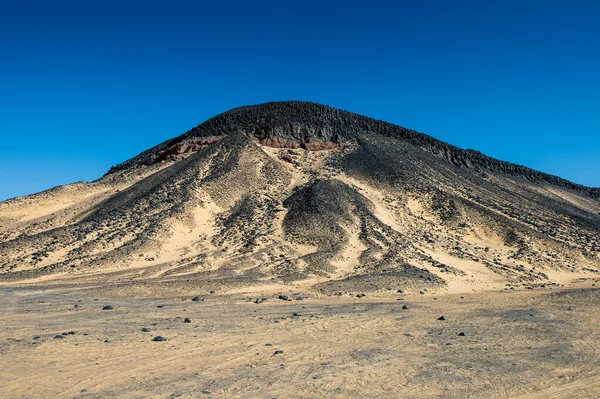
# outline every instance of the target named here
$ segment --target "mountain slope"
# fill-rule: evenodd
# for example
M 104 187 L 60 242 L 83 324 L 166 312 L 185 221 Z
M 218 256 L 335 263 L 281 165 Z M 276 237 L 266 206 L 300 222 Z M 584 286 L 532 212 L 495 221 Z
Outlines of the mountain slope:
M 390 124 L 313 103 L 288 102 L 238 108 L 220 115 L 117 166 L 95 183 L 82 183 L 0 203 L 0 282 L 13 284 L 40 281 L 86 281 L 109 286 L 116 294 L 147 295 L 171 291 L 196 292 L 212 286 L 221 289 L 295 283 L 330 294 L 352 291 L 383 290 L 411 287 L 422 291 L 480 289 L 556 284 L 600 274 L 600 190 L 454 147 L 422 134 Z

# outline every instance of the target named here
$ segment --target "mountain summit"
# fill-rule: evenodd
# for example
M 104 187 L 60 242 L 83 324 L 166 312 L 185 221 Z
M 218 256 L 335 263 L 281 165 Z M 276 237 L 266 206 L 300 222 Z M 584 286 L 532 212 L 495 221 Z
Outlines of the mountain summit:
M 356 291 L 383 291 L 407 286 L 423 291 L 530 287 L 537 285 L 562 284 L 565 280 L 600 274 L 600 189 L 585 187 L 551 175 L 488 157 L 473 150 L 464 150 L 409 129 L 319 104 L 300 102 L 280 102 L 237 108 L 216 116 L 180 136 L 160 144 L 115 167 L 96 182 L 69 185 L 0 203 L 0 282 L 63 281 L 68 277 L 79 281 L 100 282 L 115 294 L 150 296 L 162 292 L 198 292 L 213 286 L 228 291 L 275 284 L 295 284 L 330 295 Z

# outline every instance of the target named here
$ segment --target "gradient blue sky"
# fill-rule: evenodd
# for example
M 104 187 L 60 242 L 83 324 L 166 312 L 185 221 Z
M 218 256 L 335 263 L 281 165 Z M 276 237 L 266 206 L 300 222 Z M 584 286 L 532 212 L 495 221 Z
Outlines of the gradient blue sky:
M 282 100 L 311 100 L 409 127 L 462 147 L 476 149 L 494 157 L 521 164 L 592 186 L 600 186 L 600 1 L 368 1 L 354 7 L 351 2 L 305 1 L 71 1 L 25 1 L 3 2 L 0 17 L 0 200 L 80 180 L 94 180 L 118 163 L 166 139 L 176 136 L 214 115 L 236 106 Z

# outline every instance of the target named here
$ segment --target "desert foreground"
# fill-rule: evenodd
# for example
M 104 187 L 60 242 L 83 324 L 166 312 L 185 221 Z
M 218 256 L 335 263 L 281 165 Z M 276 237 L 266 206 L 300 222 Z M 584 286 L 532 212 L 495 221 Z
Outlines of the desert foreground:
M 561 287 L 439 295 L 434 293 L 398 292 L 360 297 L 270 291 L 233 294 L 207 293 L 201 296 L 154 299 L 122 299 L 91 287 L 56 286 L 10 287 L 0 288 L 0 364 L 0 397 L 7 398 L 468 398 L 599 398 L 600 392 L 600 291 L 595 280 L 587 280 L 571 287 Z M 279 294 L 290 295 L 288 300 L 279 298 Z M 167 341 L 153 341 L 160 336 Z

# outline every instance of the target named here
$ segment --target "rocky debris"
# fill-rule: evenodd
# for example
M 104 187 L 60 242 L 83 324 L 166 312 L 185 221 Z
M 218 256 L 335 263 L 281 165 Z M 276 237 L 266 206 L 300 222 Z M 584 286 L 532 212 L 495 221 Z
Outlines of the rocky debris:
M 366 296 L 366 294 L 362 293 L 360 293 L 356 295 L 357 298 L 361 298 Z
M 114 310 L 114 309 L 111 305 L 107 305 L 103 307 L 102 310 Z
M 164 337 L 160 336 L 155 336 L 152 340 L 152 341 L 157 342 L 163 342 L 168 341 L 168 339 Z
M 284 351 L 282 350 L 276 350 L 273 354 L 273 356 L 277 355 L 284 354 Z
M 191 301 L 196 302 L 200 302 L 204 300 L 204 299 L 198 296 L 194 297 L 191 300 Z
M 184 321 L 184 323 L 191 323 L 191 319 L 189 318 L 185 318 Z
M 59 335 L 55 335 L 54 338 L 55 339 L 66 339 L 66 335 L 58 334 Z
M 289 295 L 284 294 L 280 294 L 278 297 L 278 299 L 286 301 L 290 300 L 290 299 Z

